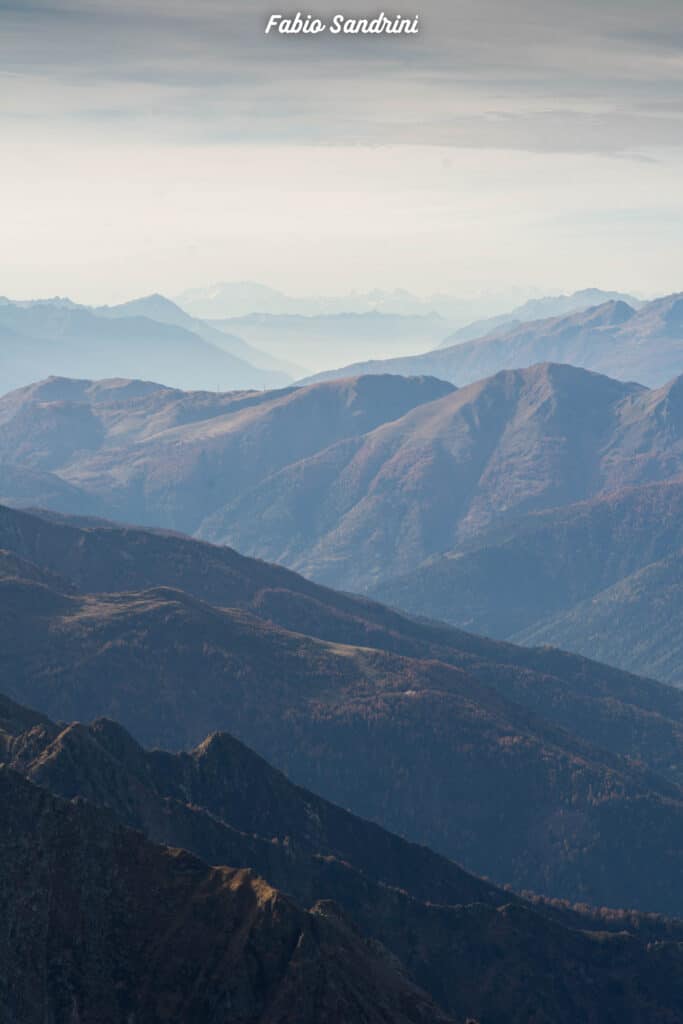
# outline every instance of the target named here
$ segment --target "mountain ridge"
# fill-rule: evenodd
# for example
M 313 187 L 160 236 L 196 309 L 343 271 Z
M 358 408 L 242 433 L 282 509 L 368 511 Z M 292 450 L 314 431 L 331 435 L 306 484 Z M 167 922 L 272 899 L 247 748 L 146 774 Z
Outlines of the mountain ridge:
M 208 1023 L 226 1020 L 226 1012 L 262 1024 L 277 1024 L 296 1017 L 302 1021 L 336 1020 L 338 1015 L 359 1012 L 370 1022 L 449 1020 L 436 1006 L 372 948 L 321 905 L 309 913 L 299 909 L 248 870 L 207 866 L 186 851 L 155 846 L 140 834 L 116 824 L 110 814 L 84 801 L 64 802 L 5 767 L 0 768 L 0 798 L 5 826 L 0 843 L 0 901 L 4 910 L 0 946 L 5 972 L 0 980 L 0 1005 L 6 1020 L 34 1024 L 44 1020 L 46 1011 L 57 1024 L 77 1019 L 123 1021 L 139 1018 L 151 1022 L 200 1019 Z M 27 886 L 36 897 L 28 907 L 20 895 Z
M 580 310 L 598 306 L 610 301 L 622 301 L 635 309 L 642 305 L 642 301 L 629 294 L 617 292 L 608 292 L 593 288 L 586 288 L 568 295 L 547 296 L 539 299 L 531 299 L 507 313 L 471 323 L 456 331 L 442 342 L 440 347 L 449 347 L 458 342 L 472 341 L 504 328 L 511 329 L 525 322 L 564 315 Z
M 33 470 L 58 470 L 67 482 L 96 498 L 97 491 L 109 484 L 120 494 L 114 501 L 126 519 L 194 531 L 208 510 L 245 489 L 253 480 L 342 437 L 352 436 L 404 413 L 414 405 L 451 391 L 453 386 L 427 378 L 373 377 L 303 389 L 291 387 L 269 392 L 186 392 L 138 382 L 91 382 L 59 380 L 46 381 L 0 398 L 0 462 Z M 159 522 L 154 510 L 156 490 L 166 493 L 162 502 L 171 508 L 165 522 Z M 183 466 L 191 481 L 192 501 L 183 508 Z M 179 487 L 175 511 L 165 475 Z M 74 473 L 66 473 L 64 464 L 75 456 Z M 61 450 L 49 451 L 57 438 L 61 439 Z M 114 465 L 119 458 L 126 464 L 120 469 Z M 179 445 L 185 450 L 179 463 Z M 32 454 L 32 435 L 37 441 Z M 94 488 L 84 478 L 92 477 Z
M 674 482 L 683 478 L 683 377 L 652 390 L 565 365 L 540 364 L 526 370 L 506 371 L 461 389 L 435 379 L 370 376 L 266 392 L 183 392 L 144 382 L 49 380 L 0 398 L 0 494 L 10 505 L 41 505 L 184 532 L 289 566 L 324 584 L 372 594 L 411 611 L 512 640 L 544 618 L 602 590 L 645 565 L 630 555 L 652 550 L 652 562 L 674 555 L 683 543 L 665 517 L 678 516 L 676 501 L 661 501 L 661 523 L 646 500 L 633 497 L 621 523 L 608 510 L 612 495 L 661 486 L 661 495 L 674 493 Z M 653 647 L 636 649 L 637 628 L 630 629 L 620 666 L 649 674 L 676 669 L 654 646 L 658 635 L 663 646 L 677 620 L 676 588 L 667 586 L 668 603 L 638 605 Z M 590 605 L 581 611 L 588 635 L 575 649 L 590 655 Z M 615 572 L 595 577 L 607 551 Z M 538 517 L 547 513 L 556 524 L 552 536 Z M 503 580 L 502 563 L 512 569 L 498 588 L 489 586 L 494 576 Z M 595 503 L 594 527 L 588 525 L 585 503 Z M 567 538 L 571 533 L 579 547 L 569 560 Z M 560 575 L 556 588 L 548 573 L 551 563 Z M 651 539 L 643 531 L 645 518 L 653 524 Z
M 239 336 L 217 329 L 204 321 L 187 313 L 171 300 L 158 292 L 115 305 L 92 307 L 92 311 L 97 315 L 112 318 L 118 318 L 142 315 L 154 321 L 184 328 L 197 335 L 212 346 L 226 351 L 258 369 L 278 372 L 291 378 L 302 375 L 302 368 L 276 358 L 251 346 Z
M 221 348 L 184 324 L 157 321 L 145 315 L 106 316 L 76 304 L 59 301 L 24 304 L 8 303 L 0 305 L 0 328 L 6 336 L 0 366 L 7 389 L 24 386 L 47 375 L 105 377 L 134 377 L 151 378 L 161 375 L 165 383 L 174 386 L 214 388 L 222 381 L 235 388 L 274 387 L 290 381 L 291 377 L 269 369 L 259 369 L 227 349 L 229 338 Z
M 354 363 L 306 378 L 304 384 L 314 380 L 341 378 L 358 373 L 429 373 L 462 387 L 503 370 L 525 368 L 544 361 L 570 364 L 627 381 L 637 381 L 646 386 L 657 387 L 683 372 L 683 360 L 680 343 L 683 338 L 683 292 L 646 302 L 636 310 L 620 300 L 546 319 L 508 324 L 476 338 L 441 346 L 429 353 L 371 362 Z
M 366 948 L 430 992 L 441 1008 L 461 1021 L 475 1017 L 491 1024 L 521 1024 L 540 1000 L 557 1024 L 571 1024 L 578 1016 L 591 1021 L 606 1006 L 618 1010 L 625 1021 L 646 1008 L 642 998 L 657 1014 L 674 1011 L 681 998 L 662 969 L 676 954 L 676 942 L 683 934 L 681 923 L 646 915 L 600 912 L 536 901 L 531 904 L 472 877 L 425 849 L 414 847 L 296 787 L 228 735 L 214 735 L 189 754 L 175 755 L 141 749 L 118 725 L 107 721 L 59 726 L 0 697 L 0 760 L 57 795 L 105 806 L 118 822 L 135 827 L 157 842 L 187 847 L 208 862 L 228 860 L 253 870 L 291 900 L 365 936 Z M 635 971 L 640 979 L 638 991 L 629 991 L 627 977 Z M 660 951 L 657 958 L 646 952 L 654 942 Z M 624 987 L 623 995 L 614 991 L 615 982 Z
M 216 726 L 227 730 L 302 784 L 320 791 L 324 796 L 513 887 L 619 906 L 639 895 L 640 907 L 670 910 L 677 859 L 676 823 L 683 810 L 679 754 L 683 739 L 683 693 L 559 652 L 517 648 L 407 619 L 357 598 L 333 594 L 278 569 L 169 535 L 112 527 L 73 527 L 4 509 L 0 545 L 16 555 L 0 585 L 7 616 L 3 624 L 2 667 L 9 696 L 60 719 L 118 718 L 140 740 L 176 749 L 193 745 Z M 92 577 L 119 590 L 89 595 L 82 587 Z M 22 577 L 22 561 L 54 575 L 46 580 Z M 222 607 L 167 585 L 183 582 L 188 589 L 221 602 Z M 643 865 L 655 859 L 659 871 L 649 874 Z M 608 877 L 599 865 L 610 862 Z

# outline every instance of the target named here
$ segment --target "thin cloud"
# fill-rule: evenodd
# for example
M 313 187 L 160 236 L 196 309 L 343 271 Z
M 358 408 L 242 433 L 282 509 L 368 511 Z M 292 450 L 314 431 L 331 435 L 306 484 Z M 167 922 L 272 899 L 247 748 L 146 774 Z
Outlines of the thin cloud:
M 683 217 L 683 52 L 680 0 L 415 0 L 392 2 L 390 9 L 420 14 L 422 32 L 414 39 L 277 38 L 262 33 L 271 0 L 0 0 L 0 125 L 3 153 L 2 227 L 0 250 L 4 293 L 72 295 L 100 303 L 147 291 L 176 292 L 219 279 L 261 279 L 291 292 L 401 286 L 424 292 L 457 290 L 459 282 L 565 290 L 598 285 L 640 292 L 678 291 Z M 359 13 L 387 5 L 373 0 L 311 0 L 313 11 Z
M 514 149 L 624 154 L 658 145 L 678 145 L 681 138 L 679 113 L 683 108 L 683 46 L 679 0 L 657 0 L 646 7 L 634 0 L 560 3 L 556 0 L 431 0 L 419 5 L 423 33 L 415 40 L 264 37 L 263 28 L 271 4 L 220 0 L 141 0 L 66 0 L 57 4 L 0 1 L 0 64 L 9 75 L 27 74 L 25 90 L 18 83 L 2 104 L 6 116 L 32 113 L 36 101 L 29 81 L 40 79 L 50 117 L 97 127 L 99 117 L 110 124 L 116 111 L 116 131 L 134 137 L 142 123 L 168 141 L 249 138 L 259 142 L 425 144 L 471 147 L 509 146 Z M 339 8 L 333 0 L 322 0 L 313 7 L 324 16 Z M 418 10 L 410 0 L 402 0 L 395 8 L 408 14 Z M 245 136 L 245 111 L 251 125 Z

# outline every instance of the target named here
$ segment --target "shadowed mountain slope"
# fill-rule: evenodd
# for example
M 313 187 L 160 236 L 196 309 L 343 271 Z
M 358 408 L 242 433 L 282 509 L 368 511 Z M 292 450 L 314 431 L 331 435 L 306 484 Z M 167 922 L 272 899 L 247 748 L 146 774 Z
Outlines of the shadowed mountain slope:
M 356 632 L 400 651 L 401 623 L 406 623 L 404 646 L 423 650 L 421 659 L 336 639 L 319 640 L 272 624 L 279 607 L 289 603 L 282 589 L 271 598 L 262 587 L 251 611 L 215 607 L 178 590 L 164 588 L 88 596 L 28 578 L 15 563 L 0 584 L 3 608 L 0 666 L 7 693 L 57 718 L 86 720 L 104 714 L 122 721 L 140 740 L 173 748 L 192 746 L 213 728 L 227 729 L 302 783 L 361 814 L 461 861 L 469 868 L 517 887 L 617 906 L 630 902 L 644 908 L 672 912 L 680 869 L 682 693 L 556 652 L 527 651 L 408 621 L 365 602 L 341 597 L 339 606 L 320 588 L 301 603 L 303 617 L 327 634 Z M 126 531 L 104 531 L 100 544 L 113 532 L 123 544 L 116 558 L 124 559 Z M 48 522 L 40 544 L 59 526 Z M 192 543 L 166 536 L 166 545 Z M 138 538 L 137 563 L 145 564 Z M 270 616 L 270 624 L 252 613 Z
M 40 1024 L 47 1019 L 59 1024 L 82 1020 L 123 1024 L 135 1019 L 155 1024 L 167 1021 L 247 1021 L 259 1024 L 355 1020 L 376 1024 L 389 1020 L 423 1022 L 446 1019 L 428 998 L 398 973 L 358 935 L 321 907 L 311 914 L 301 910 L 247 870 L 210 868 L 186 852 L 151 845 L 141 834 L 121 828 L 106 814 L 89 804 L 62 802 L 8 769 L 0 768 L 0 804 L 4 826 L 0 842 L 0 963 L 0 1009 L 7 1024 Z
M 683 547 L 683 483 L 673 481 L 628 489 L 560 509 L 527 515 L 503 528 L 485 533 L 451 555 L 436 559 L 404 577 L 385 581 L 376 589 L 375 596 L 411 613 L 429 616 L 493 636 L 531 643 L 550 643 L 676 684 L 683 681 L 678 665 L 681 607 L 678 580 L 680 552 Z
M 448 1012 L 461 1021 L 473 1015 L 490 1024 L 520 1024 L 532 1014 L 541 1020 L 572 1024 L 577 1019 L 602 1022 L 617 1011 L 625 1021 L 664 1021 L 679 1008 L 683 996 L 675 984 L 681 923 L 630 913 L 591 914 L 536 901 L 534 907 L 473 877 L 424 848 L 412 846 L 294 786 L 230 736 L 215 734 L 190 754 L 174 755 L 141 749 L 118 725 L 104 719 L 90 725 L 59 726 L 0 697 L 0 759 L 40 784 L 66 797 L 83 796 L 112 810 L 120 821 L 142 829 L 153 840 L 187 847 L 208 861 L 248 866 L 303 905 L 325 910 L 340 925 L 343 919 L 396 956 L 414 980 L 418 980 Z
M 416 620 L 369 600 L 328 590 L 283 568 L 241 556 L 235 552 L 175 534 L 121 527 L 94 520 L 71 521 L 0 508 L 0 548 L 8 551 L 10 562 L 30 563 L 29 570 L 18 573 L 30 579 L 61 577 L 61 592 L 108 593 L 169 587 L 215 606 L 240 609 L 267 624 L 338 645 L 376 649 L 414 659 L 440 661 L 477 676 L 485 684 L 598 746 L 620 755 L 634 755 L 659 772 L 681 781 L 676 765 L 678 723 L 683 715 L 683 696 L 675 690 L 557 651 L 536 650 L 488 640 L 442 624 Z
M 519 633 L 519 643 L 552 643 L 580 653 L 590 651 L 591 655 L 633 671 L 640 671 L 683 688 L 683 549 L 674 554 L 641 569 L 572 608 L 572 609 Z

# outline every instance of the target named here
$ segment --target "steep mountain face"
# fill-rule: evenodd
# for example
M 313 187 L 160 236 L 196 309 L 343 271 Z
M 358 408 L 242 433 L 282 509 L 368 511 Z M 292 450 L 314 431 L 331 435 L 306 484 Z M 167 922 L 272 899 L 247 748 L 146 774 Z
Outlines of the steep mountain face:
M 103 718 L 87 726 L 80 723 L 58 724 L 0 695 L 0 760 L 34 782 L 69 800 L 78 796 L 110 809 L 124 824 L 145 832 L 154 842 L 187 847 L 205 859 L 249 866 L 301 902 L 309 903 L 320 897 L 347 902 L 360 883 L 353 873 L 361 872 L 367 887 L 369 879 L 411 895 L 416 900 L 447 904 L 479 902 L 494 906 L 521 900 L 464 870 L 425 847 L 414 845 L 294 784 L 228 733 L 214 733 L 189 753 L 174 754 L 159 750 L 144 750 L 120 725 Z M 345 876 L 348 881 L 348 892 L 341 883 Z
M 184 846 L 208 861 L 249 867 L 318 915 L 323 909 L 345 936 L 360 945 L 359 934 L 349 936 L 350 927 L 371 939 L 370 958 L 383 947 L 459 1022 L 473 1016 L 490 1024 L 523 1024 L 531 1015 L 554 1024 L 571 1024 L 578 1019 L 601 1022 L 618 1013 L 622 1021 L 664 1021 L 679 1010 L 683 996 L 679 989 L 681 923 L 630 913 L 591 913 L 535 901 L 534 906 L 466 874 L 454 864 L 352 816 L 292 784 L 228 735 L 215 734 L 188 755 L 144 751 L 118 726 L 107 720 L 61 727 L 0 697 L 0 759 L 28 778 L 64 797 L 82 796 L 113 811 L 119 821 L 143 830 L 150 839 Z M 357 976 L 346 982 L 360 989 Z
M 0 491 L 5 490 L 2 465 L 55 473 L 117 518 L 195 532 L 206 516 L 277 471 L 346 438 L 353 438 L 453 390 L 451 386 L 433 379 L 372 378 L 264 393 L 186 393 L 137 381 L 86 382 L 54 379 L 5 396 L 0 403 Z
M 683 371 L 683 292 L 645 303 L 638 311 L 622 300 L 607 302 L 593 308 L 537 321 L 507 325 L 474 340 L 446 345 L 426 354 L 349 364 L 337 370 L 318 374 L 313 380 L 342 378 L 350 375 L 379 373 L 430 374 L 462 386 L 505 369 L 522 368 L 544 361 L 572 364 L 626 381 L 636 381 L 656 388 Z
M 678 579 L 680 552 L 683 547 L 683 483 L 675 481 L 632 488 L 552 511 L 528 515 L 502 528 L 477 537 L 460 551 L 434 560 L 406 576 L 381 583 L 374 595 L 409 612 L 429 616 L 496 637 L 527 643 L 550 643 L 676 684 L 682 683 L 678 654 L 681 609 Z
M 3 340 L 0 358 L 0 371 L 5 389 L 19 388 L 50 375 L 99 378 L 112 377 L 134 377 L 159 380 L 170 386 L 188 388 L 260 388 L 281 386 L 291 379 L 286 375 L 269 369 L 259 369 L 228 351 L 226 346 L 218 347 L 188 327 L 154 320 L 145 315 L 106 316 L 72 304 L 42 302 L 28 305 L 9 303 L 0 304 L 0 330 Z
M 446 1021 L 446 1017 L 356 934 L 320 907 L 311 914 L 301 910 L 247 870 L 208 867 L 186 852 L 154 846 L 140 834 L 120 827 L 106 814 L 89 804 L 62 802 L 4 767 L 0 769 L 0 802 L 4 825 L 0 842 L 0 1009 L 7 1024 L 40 1024 L 47 1019 L 62 1024 L 80 1020 L 113 1022 L 146 1021 L 264 1022 L 361 1020 L 378 1024 L 388 1019 L 403 1022 Z
M 88 596 L 74 592 L 74 578 L 62 584 L 24 571 L 21 564 L 46 551 L 45 573 L 57 571 L 49 534 L 60 526 L 7 511 L 1 546 L 16 549 L 0 587 L 3 607 L 0 665 L 7 693 L 57 718 L 85 720 L 103 714 L 120 719 L 140 740 L 173 748 L 192 746 L 214 727 L 228 730 L 299 781 L 359 813 L 461 861 L 465 866 L 513 886 L 616 906 L 629 904 L 674 913 L 681 854 L 681 746 L 683 734 L 683 693 L 555 652 L 521 650 L 407 620 L 355 598 L 334 598 L 277 570 L 269 588 L 263 564 L 250 580 L 249 560 L 237 561 L 238 580 L 232 583 L 223 552 L 213 581 L 201 583 L 202 574 L 214 573 L 202 544 L 196 561 L 187 541 L 152 535 L 151 548 L 166 545 L 172 570 L 217 594 L 221 586 L 242 592 L 242 603 L 270 621 L 236 608 L 219 609 L 181 591 L 162 588 Z M 73 577 L 95 574 L 103 555 L 160 576 L 165 560 L 157 553 L 145 559 L 144 535 L 128 545 L 129 532 L 70 527 L 83 538 L 98 534 L 95 544 L 83 539 Z M 299 617 L 296 634 L 273 624 L 280 610 Z M 324 641 L 300 633 L 305 624 L 327 637 Z M 412 648 L 411 657 L 381 649 L 383 643 L 393 651 Z M 74 541 L 66 536 L 63 561 Z

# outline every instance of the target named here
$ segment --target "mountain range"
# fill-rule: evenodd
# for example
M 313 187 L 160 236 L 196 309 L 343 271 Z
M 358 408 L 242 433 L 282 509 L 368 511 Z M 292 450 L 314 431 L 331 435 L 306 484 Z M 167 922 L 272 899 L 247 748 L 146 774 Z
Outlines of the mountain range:
M 54 379 L 14 392 L 0 399 L 0 494 L 14 501 L 13 488 L 19 489 L 21 502 L 50 505 L 42 495 L 68 485 L 60 511 L 105 511 L 108 516 L 195 532 L 206 518 L 265 478 L 344 439 L 361 435 L 425 402 L 451 392 L 452 386 L 436 380 L 370 377 L 363 380 L 273 391 L 241 393 L 185 392 L 139 381 L 110 381 L 98 382 Z
M 162 295 L 153 294 L 116 305 L 88 307 L 63 298 L 19 302 L 0 297 L 0 334 L 2 345 L 1 366 L 6 389 L 21 386 L 51 375 L 89 377 L 137 377 L 187 389 L 229 390 L 278 387 L 310 373 L 370 355 L 378 357 L 429 349 L 449 333 L 450 323 L 434 313 L 403 314 L 372 310 L 319 315 L 248 313 L 238 318 L 206 320 L 193 316 Z
M 578 294 L 529 302 L 509 316 L 461 330 L 452 344 L 412 360 L 433 371 L 409 376 L 374 372 L 293 385 L 292 377 L 350 345 L 411 346 L 424 330 L 438 342 L 445 320 L 408 309 L 408 295 L 377 296 L 381 311 L 265 313 L 201 319 L 158 294 L 113 307 L 87 308 L 65 299 L 0 304 L 7 366 L 20 376 L 47 359 L 59 372 L 0 397 L 0 1018 L 10 1024 L 218 1022 L 329 1024 L 676 1024 L 683 1016 L 683 647 L 683 393 L 681 296 L 641 304 L 621 295 Z M 102 380 L 76 377 L 72 364 L 108 373 Z M 565 361 L 622 368 L 608 376 Z M 165 380 L 144 380 L 145 370 L 161 364 Z M 216 390 L 222 370 L 231 374 L 229 391 Z
M 436 351 L 385 360 L 347 364 L 340 369 L 319 374 L 308 380 L 323 380 L 370 373 L 429 374 L 461 386 L 466 385 L 504 369 L 524 368 L 545 361 L 565 363 L 603 373 L 619 379 L 656 387 L 683 371 L 683 295 L 679 293 L 644 303 L 637 309 L 622 300 L 609 301 L 593 307 L 550 318 L 521 323 L 506 323 L 472 340 L 462 340 L 455 336 L 445 340 Z
M 567 366 L 544 365 L 503 373 L 460 390 L 436 379 L 370 376 L 261 393 L 189 393 L 135 381 L 90 382 L 52 379 L 0 398 L 0 499 L 16 506 L 37 506 L 179 530 L 290 566 L 323 583 L 370 594 L 408 611 L 516 642 L 550 643 L 673 683 L 681 683 L 676 640 L 681 611 L 676 561 L 683 544 L 677 528 L 683 444 L 682 377 L 654 390 Z
M 452 324 L 467 322 L 477 307 L 438 295 L 419 300 L 405 291 L 357 293 L 338 298 L 293 298 L 257 285 L 226 284 L 202 291 L 187 293 L 179 298 L 179 304 L 203 317 L 215 328 L 242 337 L 275 357 L 284 355 L 309 368 L 307 373 L 329 373 L 334 365 L 347 365 L 354 360 L 380 360 L 414 356 L 416 352 L 427 352 L 436 345 L 443 347 L 542 317 L 560 316 L 611 301 L 628 302 L 637 308 L 640 301 L 622 293 L 588 289 L 571 294 L 529 300 L 522 305 L 487 320 L 471 322 L 451 335 Z M 538 362 L 551 357 L 539 355 Z
M 184 290 L 175 300 L 179 306 L 200 319 L 218 319 L 243 317 L 253 313 L 280 316 L 322 317 L 348 313 L 353 314 L 380 313 L 410 317 L 423 317 L 435 314 L 466 332 L 474 325 L 484 323 L 492 327 L 514 320 L 530 320 L 545 316 L 555 316 L 612 300 L 623 300 L 636 307 L 640 300 L 629 294 L 589 287 L 573 293 L 527 298 L 519 305 L 521 294 L 530 295 L 529 289 L 509 289 L 504 292 L 482 291 L 470 294 L 436 292 L 426 296 L 418 296 L 405 289 L 397 288 L 390 290 L 376 288 L 365 292 L 352 291 L 343 295 L 305 295 L 294 296 L 256 282 L 232 281 Z
M 507 313 L 470 323 L 451 334 L 441 343 L 441 347 L 450 347 L 457 343 L 474 340 L 505 328 L 509 330 L 527 322 L 561 317 L 602 305 L 609 302 L 623 302 L 636 309 L 643 305 L 642 301 L 629 294 L 605 291 L 594 288 L 586 288 L 573 293 L 530 299 Z
M 173 302 L 162 295 L 157 293 L 116 305 L 95 307 L 92 311 L 99 316 L 126 320 L 130 317 L 145 317 L 156 322 L 183 328 L 195 334 L 214 347 L 227 352 L 247 362 L 253 367 L 263 370 L 280 372 L 290 379 L 301 375 L 301 367 L 286 360 L 281 360 L 247 343 L 242 337 L 217 328 L 206 322 L 190 315 Z
M 218 319 L 246 316 L 253 313 L 277 316 L 299 315 L 304 317 L 331 316 L 348 313 L 354 314 L 381 313 L 411 317 L 421 317 L 436 314 L 454 325 L 463 325 L 479 318 L 507 312 L 519 299 L 522 289 L 509 289 L 505 292 L 480 292 L 476 294 L 459 296 L 447 293 L 434 293 L 425 297 L 416 295 L 405 289 L 397 288 L 390 290 L 376 288 L 365 292 L 353 291 L 345 294 L 293 296 L 260 283 L 245 281 L 233 281 L 185 290 L 175 299 L 179 306 L 201 319 Z M 528 288 L 523 294 L 529 296 Z
M 221 387 L 231 389 L 276 387 L 291 380 L 291 376 L 272 366 L 263 354 L 257 354 L 243 341 L 195 322 L 158 295 L 128 305 L 95 310 L 63 300 L 14 303 L 6 299 L 0 302 L 0 371 L 5 389 L 22 386 L 43 378 L 48 373 L 61 376 L 126 377 L 160 379 L 169 385 L 192 389 Z M 247 360 L 256 357 L 259 368 Z
M 101 999 L 115 1021 L 117 1007 L 145 1011 L 145 1021 L 195 1015 L 208 1022 L 228 1006 L 255 1021 L 273 1021 L 297 1006 L 297 1020 L 414 1021 L 479 1020 L 488 1024 L 546 1022 L 668 1020 L 680 1010 L 680 922 L 632 912 L 596 911 L 538 899 L 523 899 L 472 876 L 423 847 L 412 845 L 296 786 L 228 734 L 215 732 L 191 752 L 176 755 L 144 749 L 111 720 L 59 725 L 0 696 L 0 803 L 8 826 L 0 838 L 5 933 L 14 928 L 14 944 L 2 951 L 15 968 L 11 995 L 0 989 L 3 1008 L 21 1009 L 21 1021 L 40 1020 L 47 1004 L 55 1021 L 102 1012 Z M 49 893 L 54 924 L 48 933 L 40 903 L 19 907 L 13 882 L 28 866 Z M 44 962 L 53 950 L 63 968 L 38 978 L 29 965 Z M 240 869 L 203 867 L 190 853 L 211 864 L 240 864 Z M 414 984 L 430 993 L 439 1009 Z M 59 856 L 69 846 L 66 864 Z
M 88 307 L 59 296 L 41 300 L 15 301 L 0 296 L 0 369 L 6 390 L 26 385 L 50 375 L 95 378 L 142 378 L 189 390 L 274 389 L 304 376 L 358 359 L 383 358 L 430 350 L 450 333 L 453 319 L 436 311 L 434 305 L 401 292 L 353 295 L 339 301 L 290 299 L 257 285 L 219 287 L 217 295 L 234 294 L 237 303 L 208 302 L 210 321 L 191 314 L 198 304 L 189 301 L 190 312 L 158 293 L 111 306 Z M 572 296 L 540 300 L 542 309 L 564 309 L 567 303 L 587 303 L 591 297 L 611 295 L 592 290 Z M 526 316 L 523 306 L 501 320 Z
M 195 746 L 212 730 L 225 729 L 301 784 L 353 811 L 515 889 L 603 905 L 679 915 L 683 820 L 681 745 L 683 741 L 683 692 L 560 652 L 495 643 L 452 628 L 410 619 L 372 602 L 327 590 L 289 572 L 185 537 L 91 522 L 77 523 L 5 509 L 0 518 L 0 598 L 3 608 L 0 667 L 6 694 L 56 719 L 85 721 L 104 715 L 121 721 L 140 742 L 176 750 Z

